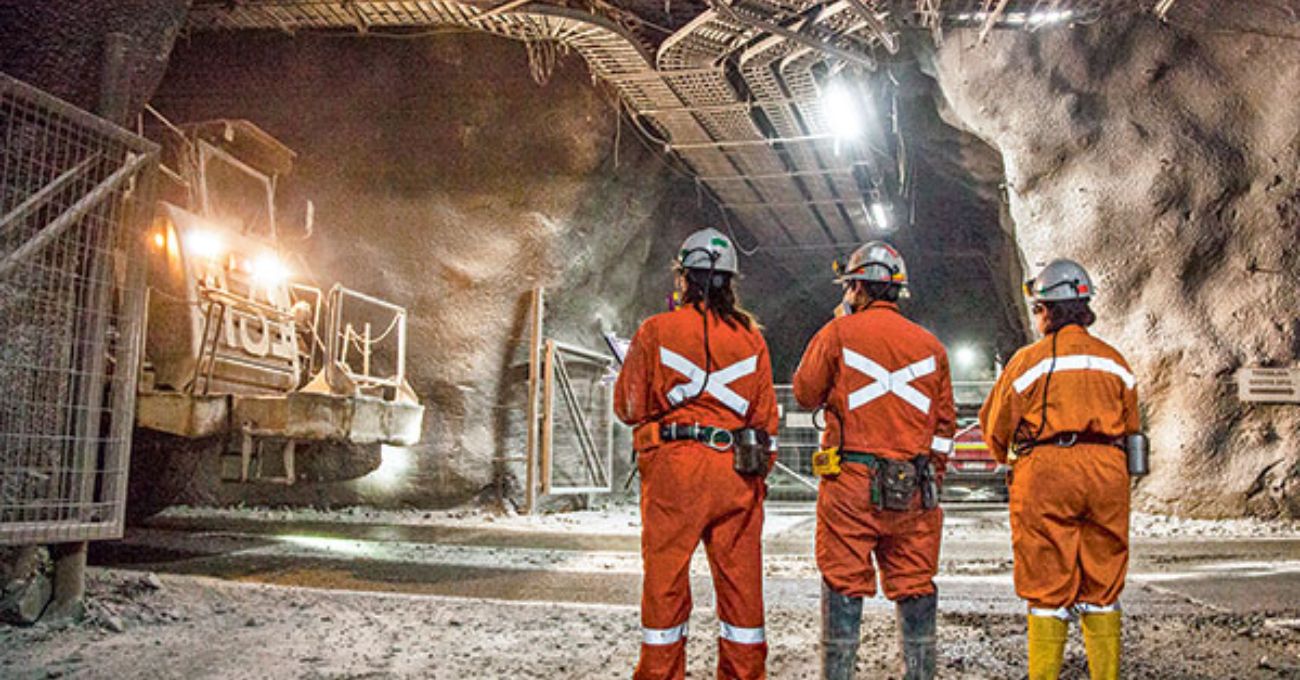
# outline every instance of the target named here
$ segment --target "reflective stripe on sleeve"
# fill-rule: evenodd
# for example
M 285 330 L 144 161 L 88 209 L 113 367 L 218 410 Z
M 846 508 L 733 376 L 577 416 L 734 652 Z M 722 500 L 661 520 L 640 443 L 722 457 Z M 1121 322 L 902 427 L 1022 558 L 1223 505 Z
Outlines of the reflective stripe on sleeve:
M 1080 602 L 1075 605 L 1075 609 L 1081 614 L 1094 614 L 1115 612 L 1120 610 L 1118 602 L 1106 606 L 1096 605 Z
M 765 642 L 765 630 L 763 626 L 752 628 L 745 628 L 733 626 L 725 622 L 720 622 L 720 638 L 741 644 L 759 644 Z
M 643 643 L 647 645 L 657 646 L 673 644 L 682 640 L 687 636 L 688 630 L 688 623 L 683 623 L 676 626 L 664 629 L 655 629 L 642 627 Z
M 1029 616 L 1049 617 L 1067 621 L 1071 618 L 1071 611 L 1067 608 L 1057 608 L 1053 609 L 1043 608 L 1035 608 L 1031 607 L 1029 610 Z
M 950 438 L 945 438 L 936 436 L 932 438 L 931 450 L 937 452 L 945 454 L 949 454 L 953 451 L 954 441 Z
M 770 438 L 769 452 L 778 452 L 779 450 L 778 439 L 775 435 Z
M 1136 382 L 1134 375 L 1114 360 L 1090 355 L 1069 355 L 1056 357 L 1054 368 L 1052 358 L 1046 358 L 1024 372 L 1013 383 L 1014 389 L 1019 393 L 1023 393 L 1037 381 L 1049 372 L 1092 370 L 1107 373 L 1120 378 L 1128 389 L 1132 389 Z

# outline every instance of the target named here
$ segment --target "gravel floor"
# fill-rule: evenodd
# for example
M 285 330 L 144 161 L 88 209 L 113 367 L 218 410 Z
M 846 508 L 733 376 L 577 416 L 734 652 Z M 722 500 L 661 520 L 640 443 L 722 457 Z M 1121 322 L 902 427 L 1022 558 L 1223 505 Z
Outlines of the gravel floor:
M 89 614 L 83 623 L 0 629 L 0 678 L 100 678 L 624 678 L 629 676 L 638 647 L 637 613 L 635 607 L 520 603 L 391 594 L 363 593 L 239 583 L 207 578 L 93 570 L 89 584 Z M 1300 635 L 1285 618 L 1206 616 L 1130 617 L 1126 630 L 1124 678 L 1300 678 Z M 1023 624 L 1019 617 L 996 614 L 943 614 L 940 621 L 941 678 L 1023 678 Z M 770 671 L 771 678 L 816 678 L 816 606 L 802 605 L 769 609 Z M 867 614 L 858 676 L 862 678 L 894 678 L 896 661 L 891 616 L 877 610 Z M 714 618 L 707 612 L 696 611 L 689 651 L 690 678 L 712 678 Z M 1068 648 L 1066 678 L 1085 678 L 1082 647 L 1075 639 Z

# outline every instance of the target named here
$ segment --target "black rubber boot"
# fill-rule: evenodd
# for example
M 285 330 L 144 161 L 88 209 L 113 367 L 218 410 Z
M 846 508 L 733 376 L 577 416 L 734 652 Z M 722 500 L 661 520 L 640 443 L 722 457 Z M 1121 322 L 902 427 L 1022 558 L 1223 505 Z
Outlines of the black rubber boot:
M 937 659 L 936 646 L 936 625 L 937 593 L 909 598 L 898 601 L 896 605 L 900 642 L 904 664 L 904 680 L 931 680 L 935 675 Z
M 852 680 L 860 638 L 860 630 L 863 602 L 862 597 L 851 597 L 838 593 L 823 580 L 821 595 L 822 629 L 822 680 Z

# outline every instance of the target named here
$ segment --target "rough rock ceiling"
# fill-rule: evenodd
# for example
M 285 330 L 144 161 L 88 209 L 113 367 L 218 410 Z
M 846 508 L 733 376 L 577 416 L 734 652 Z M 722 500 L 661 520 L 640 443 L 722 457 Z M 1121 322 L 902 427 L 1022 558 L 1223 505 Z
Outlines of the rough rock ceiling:
M 708 0 L 556 0 L 581 6 L 511 0 L 489 4 L 441 0 L 195 0 L 188 23 L 192 30 L 318 30 L 412 33 L 445 27 L 480 30 L 526 42 L 542 76 L 556 49 L 573 50 L 585 59 L 593 77 L 611 86 L 644 134 L 686 165 L 705 194 L 765 247 L 846 248 L 908 219 L 908 161 L 905 140 L 894 132 L 889 80 L 877 66 L 898 51 L 902 31 L 919 27 L 940 31 L 948 27 L 1016 28 L 1033 31 L 1095 18 L 1105 12 L 1143 10 L 1146 5 L 1129 0 Z M 845 87 L 870 127 L 856 140 L 837 138 L 823 100 L 828 88 Z

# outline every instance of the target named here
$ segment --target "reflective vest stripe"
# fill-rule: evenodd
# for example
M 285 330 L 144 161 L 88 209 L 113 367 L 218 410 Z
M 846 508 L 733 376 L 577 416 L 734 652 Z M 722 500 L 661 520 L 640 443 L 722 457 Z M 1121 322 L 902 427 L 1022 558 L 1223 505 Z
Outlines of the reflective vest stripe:
M 660 347 L 660 359 L 662 364 L 686 377 L 690 382 L 676 385 L 666 395 L 669 402 L 675 405 L 698 394 L 703 386 L 704 392 L 712 396 L 742 417 L 748 413 L 749 401 L 732 390 L 729 385 L 739 379 L 754 373 L 757 368 L 757 355 L 744 359 L 724 368 L 707 374 L 707 385 L 705 371 L 683 356 L 665 347 Z
M 932 438 L 931 450 L 937 452 L 947 454 L 952 452 L 954 444 L 953 439 L 936 436 Z
M 1122 380 L 1126 388 L 1132 389 L 1136 382 L 1134 375 L 1117 362 L 1107 358 L 1089 355 L 1069 355 L 1056 357 L 1054 368 L 1052 358 L 1045 358 L 1019 376 L 1013 383 L 1014 389 L 1019 393 L 1023 393 L 1049 372 L 1092 370 L 1114 375 Z
M 688 623 L 683 623 L 679 625 L 664 629 L 655 629 L 642 627 L 643 643 L 647 645 L 657 646 L 673 644 L 682 640 L 687 637 L 688 629 Z
M 763 626 L 752 628 L 745 628 L 733 626 L 725 622 L 720 622 L 720 638 L 741 644 L 760 644 L 765 642 L 765 630 Z
M 848 409 L 852 410 L 891 393 L 897 396 L 924 413 L 929 413 L 931 402 L 930 398 L 913 387 L 910 383 L 917 379 L 930 375 L 937 369 L 935 358 L 932 356 L 892 372 L 870 359 L 845 347 L 843 353 L 844 364 L 849 367 L 874 379 L 872 383 L 853 392 L 848 395 Z

